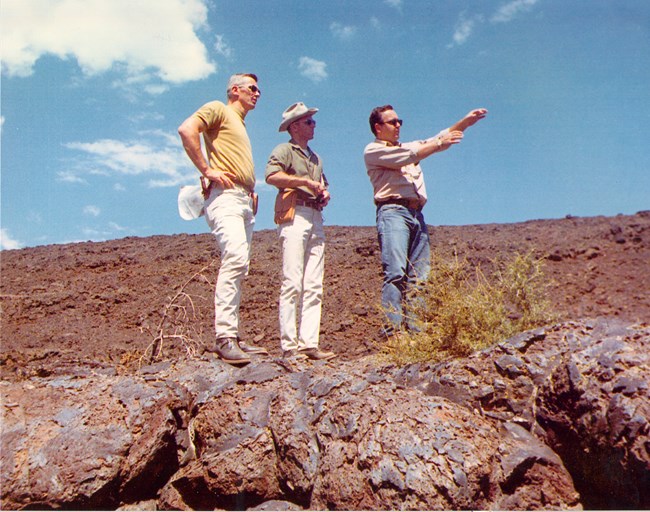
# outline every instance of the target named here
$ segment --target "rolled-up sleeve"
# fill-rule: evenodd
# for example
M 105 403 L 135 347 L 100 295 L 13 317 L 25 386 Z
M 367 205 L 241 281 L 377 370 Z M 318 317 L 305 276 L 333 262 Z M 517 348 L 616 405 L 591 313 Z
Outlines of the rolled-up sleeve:
M 291 174 L 293 172 L 288 172 L 290 159 L 287 153 L 286 144 L 284 144 L 276 147 L 272 152 L 268 160 L 265 171 L 265 179 L 274 174 L 281 171 L 286 172 Z

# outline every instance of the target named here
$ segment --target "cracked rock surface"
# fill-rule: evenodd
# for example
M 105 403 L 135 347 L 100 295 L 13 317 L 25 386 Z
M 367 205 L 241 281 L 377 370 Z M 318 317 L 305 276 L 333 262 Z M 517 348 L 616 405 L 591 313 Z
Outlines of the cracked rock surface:
M 465 359 L 437 365 L 400 368 L 379 365 L 371 358 L 348 361 L 286 363 L 258 356 L 250 365 L 239 369 L 214 360 L 194 360 L 143 368 L 137 375 L 123 376 L 79 368 L 75 375 L 35 377 L 19 382 L 3 382 L 2 472 L 2 508 L 113 508 L 151 501 L 158 509 L 259 509 L 271 501 L 302 509 L 568 509 L 648 506 L 649 438 L 650 327 L 598 319 L 586 322 L 571 322 L 523 334 Z M 507 370 L 515 359 L 517 371 Z

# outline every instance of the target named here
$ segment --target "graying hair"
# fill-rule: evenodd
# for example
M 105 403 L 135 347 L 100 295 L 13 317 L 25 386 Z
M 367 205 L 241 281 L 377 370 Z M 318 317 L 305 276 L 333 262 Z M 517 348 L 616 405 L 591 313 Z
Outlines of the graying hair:
M 227 95 L 228 99 L 232 99 L 232 87 L 236 86 L 240 86 L 245 84 L 247 80 L 245 79 L 250 78 L 257 82 L 258 79 L 256 75 L 252 73 L 239 73 L 231 76 L 228 82 L 227 89 Z

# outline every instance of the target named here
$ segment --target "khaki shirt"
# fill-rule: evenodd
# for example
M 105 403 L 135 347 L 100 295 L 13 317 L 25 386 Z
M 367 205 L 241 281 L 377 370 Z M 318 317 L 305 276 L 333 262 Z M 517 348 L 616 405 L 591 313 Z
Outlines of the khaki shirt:
M 255 182 L 254 166 L 251 143 L 247 133 L 243 117 L 237 110 L 219 101 L 213 101 L 202 106 L 194 115 L 201 119 L 207 127 L 203 134 L 209 165 L 218 170 L 231 173 L 235 176 L 235 181 L 243 186 L 251 192 L 254 190 Z
M 265 179 L 273 174 L 281 171 L 297 177 L 309 177 L 312 181 L 323 182 L 327 188 L 327 181 L 323 173 L 322 161 L 318 155 L 310 149 L 307 153 L 297 144 L 292 140 L 287 143 L 283 143 L 275 147 L 269 157 L 265 173 Z M 307 187 L 297 187 L 307 197 L 316 199 L 314 193 Z
M 367 171 L 373 187 L 375 203 L 379 203 L 392 199 L 418 200 L 422 207 L 427 201 L 427 193 L 423 175 L 417 151 L 422 142 L 417 141 L 394 145 L 386 141 L 377 139 L 367 145 L 364 151 L 364 159 Z M 447 131 L 445 130 L 433 138 L 437 137 Z

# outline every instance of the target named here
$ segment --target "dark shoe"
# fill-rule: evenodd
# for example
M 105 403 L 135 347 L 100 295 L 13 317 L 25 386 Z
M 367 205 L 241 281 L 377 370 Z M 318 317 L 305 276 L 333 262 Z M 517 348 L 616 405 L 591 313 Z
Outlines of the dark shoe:
M 216 340 L 215 348 L 211 351 L 216 353 L 222 361 L 232 364 L 246 364 L 251 361 L 250 357 L 245 353 L 242 350 L 239 346 L 236 338 L 222 338 Z
M 245 342 L 238 338 L 238 342 L 239 348 L 245 353 L 250 354 L 254 354 L 269 355 L 268 351 L 263 347 L 250 344 Z
M 314 360 L 329 360 L 338 356 L 333 352 L 323 351 L 316 347 L 313 348 L 307 348 L 299 349 L 299 353 L 305 356 L 309 359 Z
M 282 358 L 286 360 L 303 360 L 307 359 L 307 356 L 301 353 L 300 351 L 296 349 L 291 349 L 293 350 L 288 350 L 283 352 Z

